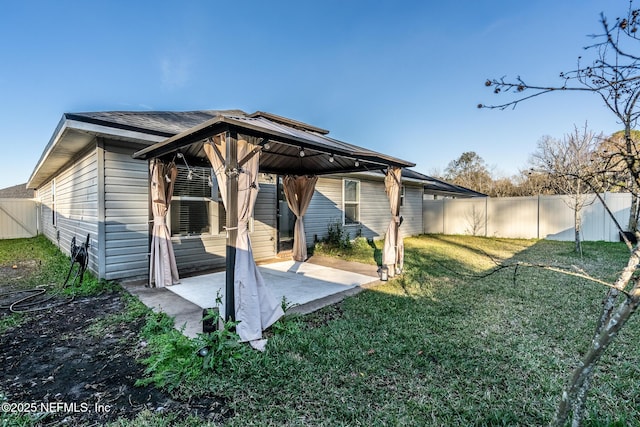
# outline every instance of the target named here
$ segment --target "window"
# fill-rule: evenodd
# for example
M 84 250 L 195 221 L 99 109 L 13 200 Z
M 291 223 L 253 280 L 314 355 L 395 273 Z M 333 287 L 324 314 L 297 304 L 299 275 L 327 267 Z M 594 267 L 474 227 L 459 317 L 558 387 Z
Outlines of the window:
M 179 165 L 177 178 L 174 184 L 174 190 L 169 213 L 172 236 L 185 236 L 207 234 L 217 234 L 223 230 L 222 226 L 225 224 L 225 211 L 217 190 L 218 186 L 210 168 L 198 167 L 191 167 L 192 172 L 190 175 L 188 167 Z M 212 177 L 210 182 L 208 176 Z M 208 185 L 211 181 L 212 186 Z
M 344 219 L 343 221 L 344 225 L 358 224 L 360 221 L 360 182 L 356 180 L 344 179 L 343 182 L 343 205 Z
M 51 184 L 51 206 L 52 220 L 52 224 L 54 227 L 57 225 L 57 221 L 56 200 L 56 191 L 55 178 L 54 178 Z
M 405 186 L 403 185 L 401 186 L 400 199 L 400 205 L 401 207 L 404 206 L 405 196 Z

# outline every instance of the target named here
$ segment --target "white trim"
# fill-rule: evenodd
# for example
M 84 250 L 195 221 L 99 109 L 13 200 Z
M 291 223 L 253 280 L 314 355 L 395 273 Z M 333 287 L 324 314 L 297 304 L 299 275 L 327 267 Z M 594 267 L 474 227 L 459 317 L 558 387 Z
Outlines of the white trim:
M 342 197 L 341 196 L 342 202 L 341 206 L 342 218 L 342 226 L 354 226 L 361 225 L 361 214 L 360 210 L 361 204 L 361 181 L 358 179 L 343 177 L 341 185 Z M 357 212 L 358 216 L 355 223 L 346 224 L 345 193 L 345 182 L 348 181 L 357 182 L 357 204 L 358 208 Z
M 66 132 L 70 130 L 75 130 L 84 132 L 90 135 L 108 137 L 114 139 L 122 139 L 147 143 L 156 143 L 166 140 L 166 137 L 134 131 L 126 130 L 100 125 L 93 124 L 75 120 L 71 120 L 64 118 L 62 123 L 54 134 L 38 162 L 27 182 L 27 188 L 35 188 L 33 181 L 39 174 L 44 165 L 54 152 L 62 143 L 63 138 Z M 39 181 L 38 186 L 45 182 L 48 177 L 44 177 Z M 74 152 L 69 155 L 69 160 L 78 153 Z

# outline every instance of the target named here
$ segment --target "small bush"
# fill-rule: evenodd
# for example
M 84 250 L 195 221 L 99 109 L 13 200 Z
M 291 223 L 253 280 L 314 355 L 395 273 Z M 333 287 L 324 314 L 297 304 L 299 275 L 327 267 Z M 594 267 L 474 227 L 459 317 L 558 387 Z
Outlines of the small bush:
M 352 241 L 350 234 L 343 226 L 341 220 L 334 220 L 328 223 L 327 237 L 316 243 L 313 248 L 313 254 L 324 255 L 342 258 L 342 259 L 380 265 L 381 261 L 381 252 L 374 241 L 366 238 L 362 236 L 362 229 L 359 225 L 355 231 L 355 237 Z
M 341 221 L 335 221 L 328 223 L 327 237 L 321 241 L 331 248 L 338 248 L 343 249 L 351 247 L 350 235 L 343 227 Z
M 239 322 L 237 321 L 227 321 L 222 323 L 223 327 L 210 333 L 204 334 L 199 334 L 195 341 L 199 349 L 198 352 L 199 356 L 203 357 L 203 369 L 206 371 L 212 371 L 219 373 L 226 368 L 234 369 L 238 361 L 243 359 L 247 347 L 241 344 L 239 335 L 234 331 Z
M 302 324 L 300 320 L 299 315 L 295 314 L 291 314 L 287 313 L 289 309 L 297 304 L 291 303 L 287 300 L 286 296 L 283 296 L 281 303 L 281 306 L 285 315 L 283 316 L 276 322 L 271 326 L 271 330 L 273 331 L 274 335 L 286 335 L 299 334 L 302 330 Z
M 144 386 L 152 383 L 167 390 L 172 391 L 181 385 L 194 381 L 211 371 L 218 373 L 227 368 L 234 369 L 237 363 L 243 359 L 248 350 L 247 346 L 241 344 L 235 328 L 239 322 L 235 321 L 222 322 L 223 327 L 211 333 L 205 334 L 199 334 L 195 339 L 190 339 L 183 335 L 183 331 L 174 328 L 172 318 L 163 313 L 152 313 L 147 319 L 146 325 L 142 329 L 141 334 L 148 342 L 149 356 L 141 362 L 147 366 L 145 373 L 148 377 L 136 381 L 136 385 Z

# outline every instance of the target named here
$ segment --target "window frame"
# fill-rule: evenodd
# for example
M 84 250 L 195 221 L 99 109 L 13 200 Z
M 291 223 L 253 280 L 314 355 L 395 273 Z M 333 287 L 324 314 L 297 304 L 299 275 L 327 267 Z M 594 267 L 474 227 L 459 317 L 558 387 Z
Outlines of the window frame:
M 357 226 L 361 224 L 361 181 L 357 179 L 349 178 L 342 178 L 342 226 Z M 346 188 L 347 182 L 354 182 L 356 185 L 356 201 L 346 201 Z M 357 217 L 353 222 L 347 222 L 347 216 L 346 209 L 347 205 L 353 205 L 356 207 Z
M 211 176 L 211 181 L 213 184 L 210 188 L 209 196 L 202 196 L 184 195 L 176 194 L 176 189 L 174 185 L 174 194 L 172 195 L 171 204 L 167 213 L 167 223 L 170 227 L 171 239 L 192 238 L 198 238 L 202 236 L 218 236 L 225 233 L 223 226 L 225 224 L 220 224 L 220 217 L 219 212 L 220 206 L 224 210 L 222 201 L 219 197 L 216 178 L 211 167 L 190 167 L 178 165 L 178 175 L 183 174 L 187 177 L 190 168 L 193 174 L 192 180 L 195 182 L 202 180 L 206 180 L 207 176 Z M 173 226 L 172 210 L 176 208 L 175 202 L 181 203 L 182 201 L 189 202 L 202 202 L 208 205 L 207 223 L 209 228 L 209 232 L 203 232 L 181 233 L 175 230 Z

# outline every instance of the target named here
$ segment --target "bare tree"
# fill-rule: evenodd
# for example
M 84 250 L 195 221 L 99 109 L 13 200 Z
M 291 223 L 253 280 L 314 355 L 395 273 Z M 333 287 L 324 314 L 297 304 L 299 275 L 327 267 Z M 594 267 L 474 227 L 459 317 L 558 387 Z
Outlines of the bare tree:
M 602 14 L 600 20 L 602 33 L 593 36 L 594 43 L 587 47 L 587 53 L 594 53 L 593 60 L 585 62 L 579 57 L 577 69 L 560 74 L 561 84 L 553 86 L 530 84 L 520 77 L 510 81 L 505 78 L 486 80 L 485 85 L 492 88 L 495 94 L 511 94 L 511 100 L 497 105 L 479 105 L 480 108 L 503 109 L 514 108 L 520 103 L 545 94 L 558 91 L 567 92 L 578 91 L 594 93 L 603 101 L 606 107 L 624 127 L 624 138 L 615 153 L 634 188 L 640 188 L 640 157 L 632 137 L 632 132 L 640 116 L 638 101 L 640 97 L 640 56 L 634 52 L 638 51 L 640 15 L 640 9 L 634 9 L 631 0 L 626 16 L 618 19 L 611 25 Z M 614 283 L 610 285 L 591 343 L 561 397 L 552 426 L 564 426 L 571 415 L 573 426 L 581 426 L 585 412 L 587 395 L 595 367 L 602 355 L 640 304 L 640 278 L 634 275 L 640 262 L 640 246 L 634 246 L 625 238 L 631 252 L 627 265 Z M 614 156 L 604 166 L 611 169 Z M 615 223 L 615 218 L 601 199 Z M 637 224 L 631 224 L 635 227 L 629 230 L 636 231 Z M 633 198 L 637 200 L 636 191 Z
M 602 174 L 595 178 L 599 180 L 601 186 L 609 191 L 624 191 L 632 193 L 632 204 L 627 225 L 627 230 L 636 230 L 640 213 L 640 204 L 638 200 L 640 194 L 635 181 L 633 175 L 628 172 L 628 166 L 625 158 L 627 151 L 627 141 L 623 131 L 615 133 L 608 138 L 602 140 L 597 150 L 596 155 L 600 163 L 604 165 Z M 640 138 L 640 132 L 636 130 L 631 130 L 630 136 L 634 153 L 638 153 Z
M 518 189 L 512 178 L 500 178 L 494 179 L 491 190 L 488 194 L 492 197 L 508 197 L 515 196 L 519 195 Z
M 632 134 L 640 116 L 640 109 L 638 103 L 640 96 L 640 56 L 633 51 L 638 48 L 639 37 L 638 30 L 640 23 L 640 9 L 633 9 L 631 0 L 627 16 L 623 18 L 617 18 L 613 26 L 608 22 L 605 16 L 601 14 L 602 33 L 590 36 L 596 41 L 591 45 L 585 48 L 587 52 L 594 54 L 593 60 L 585 62 L 582 57 L 578 57 L 578 65 L 576 69 L 560 73 L 560 85 L 544 85 L 530 84 L 519 76 L 513 80 L 508 80 L 504 77 L 497 79 L 486 79 L 485 86 L 493 88 L 494 94 L 512 94 L 512 99 L 506 103 L 492 105 L 478 104 L 479 108 L 499 109 L 514 108 L 521 102 L 546 94 L 559 91 L 566 92 L 588 92 L 598 95 L 606 107 L 623 126 L 623 143 L 618 146 L 617 151 L 618 156 L 613 162 L 622 162 L 633 186 L 629 189 L 632 193 L 634 207 L 638 205 L 638 191 L 632 191 L 640 187 L 640 165 L 638 148 L 634 142 Z M 629 231 L 635 232 L 637 227 L 637 217 L 631 217 L 629 223 Z
M 554 194 L 553 187 L 550 182 L 549 175 L 535 170 L 531 168 L 525 170 L 521 170 L 519 175 L 514 178 L 514 181 L 518 191 L 517 196 L 536 196 Z
M 539 141 L 537 149 L 531 157 L 531 163 L 536 170 L 546 174 L 551 178 L 549 183 L 554 189 L 556 194 L 562 194 L 570 196 L 567 204 L 574 214 L 574 229 L 575 251 L 582 254 L 581 234 L 582 224 L 582 210 L 593 203 L 596 199 L 590 194 L 593 190 L 600 191 L 587 183 L 591 181 L 596 182 L 593 177 L 598 175 L 599 163 L 595 154 L 602 137 L 589 130 L 586 123 L 581 131 L 575 125 L 573 133 L 565 135 L 562 139 L 557 139 L 546 136 Z
M 476 205 L 472 205 L 471 209 L 467 210 L 465 214 L 465 218 L 467 222 L 468 226 L 465 230 L 466 233 L 473 236 L 477 236 L 486 235 L 486 226 L 488 218 L 486 210 L 476 209 Z

